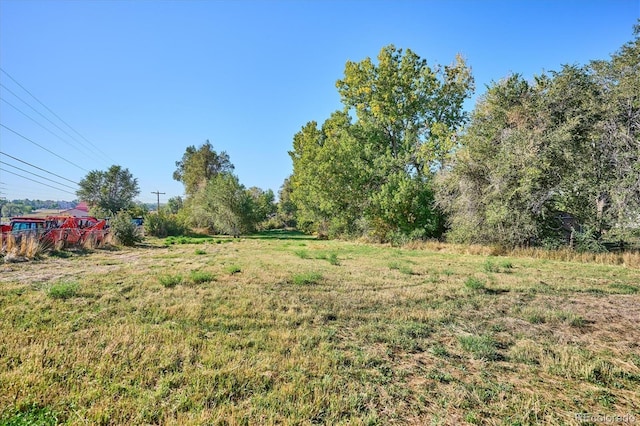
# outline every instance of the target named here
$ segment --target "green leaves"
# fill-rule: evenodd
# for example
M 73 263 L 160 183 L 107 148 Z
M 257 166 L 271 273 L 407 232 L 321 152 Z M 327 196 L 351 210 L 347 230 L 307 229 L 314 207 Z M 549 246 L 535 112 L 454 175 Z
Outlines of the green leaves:
M 80 200 L 84 201 L 93 206 L 108 212 L 114 213 L 130 208 L 134 198 L 140 193 L 137 181 L 127 169 L 117 165 L 113 165 L 106 171 L 91 171 L 79 183 L 79 189 L 76 193 Z
M 318 130 L 317 123 L 309 122 L 294 138 L 294 149 L 290 154 L 294 165 L 292 198 L 298 207 L 298 224 L 311 224 L 310 229 L 320 233 L 339 234 L 367 233 L 384 240 L 398 234 L 426 236 L 438 235 L 442 221 L 434 208 L 430 182 L 433 172 L 453 151 L 456 133 L 465 120 L 461 104 L 473 89 L 473 78 L 461 57 L 447 67 L 430 68 L 426 61 L 410 50 L 403 51 L 391 45 L 381 49 L 376 63 L 369 58 L 356 62 L 346 62 L 344 77 L 336 83 L 344 108 L 344 112 L 335 112 Z M 353 122 L 348 112 L 354 112 L 358 121 Z

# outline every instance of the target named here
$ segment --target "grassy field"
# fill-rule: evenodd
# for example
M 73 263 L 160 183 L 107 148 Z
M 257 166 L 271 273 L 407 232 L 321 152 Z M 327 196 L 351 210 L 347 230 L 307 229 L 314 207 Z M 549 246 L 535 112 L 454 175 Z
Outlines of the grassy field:
M 499 424 L 595 424 L 604 419 L 640 420 L 640 270 L 634 267 L 448 252 L 445 245 L 426 249 L 405 249 L 338 241 L 319 241 L 297 234 L 269 234 L 246 239 L 191 239 L 151 240 L 141 247 L 83 252 L 54 252 L 37 261 L 0 265 L 0 424 L 229 424 Z M 575 417 L 584 412 L 594 417 Z

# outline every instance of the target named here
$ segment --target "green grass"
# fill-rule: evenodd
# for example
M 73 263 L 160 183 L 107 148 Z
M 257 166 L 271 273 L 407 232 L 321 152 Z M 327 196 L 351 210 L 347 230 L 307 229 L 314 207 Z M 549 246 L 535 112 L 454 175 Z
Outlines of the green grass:
M 225 268 L 225 270 L 226 272 L 231 275 L 240 273 L 242 270 L 240 266 L 236 265 L 230 265 Z
M 182 275 L 178 274 L 177 275 L 165 274 L 166 275 L 162 275 L 158 276 L 158 280 L 160 284 L 167 288 L 172 288 L 182 283 L 183 279 Z
M 467 289 L 474 290 L 484 290 L 485 288 L 485 282 L 475 277 L 469 277 L 465 280 L 464 285 Z
M 72 282 L 64 281 L 52 284 L 49 288 L 47 292 L 48 296 L 54 299 L 68 299 L 74 297 L 78 295 L 79 285 L 77 282 Z
M 574 412 L 640 415 L 640 367 L 638 318 L 640 270 L 626 266 L 521 257 L 504 258 L 477 247 L 477 254 L 454 253 L 452 247 L 440 244 L 414 250 L 344 241 L 320 241 L 304 236 L 275 233 L 223 243 L 194 246 L 187 241 L 164 246 L 164 240 L 150 238 L 144 246 L 116 251 L 99 250 L 4 266 L 0 281 L 0 424 L 153 424 L 176 425 L 225 424 L 541 424 L 575 424 Z M 54 299 L 49 289 L 81 282 L 67 299 Z M 196 254 L 199 248 L 216 257 Z M 294 251 L 306 252 L 302 259 Z
M 190 280 L 195 284 L 200 284 L 209 282 L 215 280 L 215 276 L 211 273 L 207 271 L 193 270 L 195 271 L 191 271 L 190 276 Z
M 303 273 L 295 274 L 292 278 L 292 282 L 296 285 L 311 285 L 319 283 L 322 278 L 322 274 L 315 272 L 307 272 Z

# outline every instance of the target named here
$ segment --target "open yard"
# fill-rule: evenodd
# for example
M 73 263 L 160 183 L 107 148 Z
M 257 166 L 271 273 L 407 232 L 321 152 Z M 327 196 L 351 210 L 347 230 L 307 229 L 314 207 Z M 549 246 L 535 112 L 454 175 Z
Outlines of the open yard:
M 156 239 L 140 247 L 77 253 L 55 253 L 38 261 L 0 265 L 0 424 L 369 424 L 592 424 L 611 419 L 640 422 L 640 268 L 511 257 L 448 253 L 444 250 L 413 250 L 287 235 L 282 238 L 251 238 L 236 240 L 176 240 L 172 245 Z

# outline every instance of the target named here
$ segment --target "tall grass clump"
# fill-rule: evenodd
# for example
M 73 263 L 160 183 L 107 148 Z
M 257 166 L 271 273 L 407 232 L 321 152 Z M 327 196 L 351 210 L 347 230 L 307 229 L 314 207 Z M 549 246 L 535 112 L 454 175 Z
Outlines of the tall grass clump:
M 158 276 L 158 280 L 162 286 L 163 285 L 166 288 L 172 288 L 182 283 L 183 278 L 182 275 L 178 274 L 174 275 L 168 274 L 164 275 L 162 275 Z
M 196 271 L 198 270 L 190 272 L 190 277 L 191 281 L 195 284 L 200 284 L 208 282 L 215 280 L 215 278 L 213 274 L 209 272 L 205 271 Z
M 322 278 L 322 274 L 315 272 L 308 272 L 304 273 L 297 274 L 293 276 L 292 281 L 295 285 L 313 285 L 319 283 Z
M 484 290 L 485 288 L 485 282 L 475 277 L 468 277 L 464 284 L 464 285 L 467 289 L 474 290 Z
M 46 248 L 43 244 L 41 244 L 38 237 L 34 235 L 24 235 L 17 238 L 10 233 L 6 233 L 0 241 L 0 254 L 4 257 L 6 262 L 14 262 L 24 260 L 35 259 L 41 256 Z

